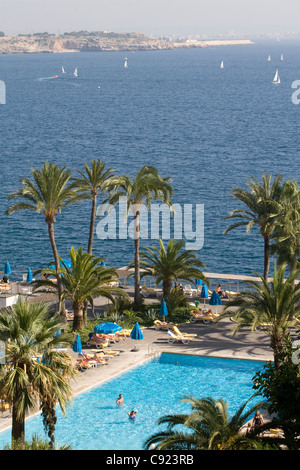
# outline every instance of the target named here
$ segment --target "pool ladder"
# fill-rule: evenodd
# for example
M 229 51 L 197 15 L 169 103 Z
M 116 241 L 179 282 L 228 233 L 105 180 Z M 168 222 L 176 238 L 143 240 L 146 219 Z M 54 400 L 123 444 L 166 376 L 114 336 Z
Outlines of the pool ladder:
M 150 345 L 149 343 L 148 350 L 148 356 L 152 356 L 157 357 L 159 354 L 153 343 L 151 343 Z

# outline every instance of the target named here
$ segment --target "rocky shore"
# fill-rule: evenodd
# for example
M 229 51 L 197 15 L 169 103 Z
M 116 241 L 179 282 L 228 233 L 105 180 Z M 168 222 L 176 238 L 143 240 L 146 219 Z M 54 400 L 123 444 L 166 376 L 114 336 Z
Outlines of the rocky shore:
M 75 33 L 65 34 L 62 36 L 51 35 L 47 33 L 43 34 L 26 35 L 22 36 L 0 37 L 0 54 L 46 53 L 85 52 L 128 51 L 159 50 L 169 50 L 181 48 L 188 48 L 218 46 L 237 45 L 243 45 L 252 44 L 251 40 L 213 40 L 207 41 L 189 40 L 177 42 L 160 39 L 152 39 L 140 33 L 125 33 L 121 34 L 98 32 L 100 33 L 83 34 Z

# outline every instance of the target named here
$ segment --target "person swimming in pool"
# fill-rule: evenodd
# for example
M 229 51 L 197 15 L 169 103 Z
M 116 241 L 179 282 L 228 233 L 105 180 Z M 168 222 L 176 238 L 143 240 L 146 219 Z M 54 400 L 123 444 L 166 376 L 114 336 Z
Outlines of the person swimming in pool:
M 124 402 L 124 400 L 122 394 L 119 394 L 119 396 L 117 400 L 116 399 L 116 404 L 119 405 L 123 404 Z
M 133 410 L 130 412 L 128 412 L 129 419 L 134 420 L 135 420 L 136 415 L 138 412 L 137 410 Z

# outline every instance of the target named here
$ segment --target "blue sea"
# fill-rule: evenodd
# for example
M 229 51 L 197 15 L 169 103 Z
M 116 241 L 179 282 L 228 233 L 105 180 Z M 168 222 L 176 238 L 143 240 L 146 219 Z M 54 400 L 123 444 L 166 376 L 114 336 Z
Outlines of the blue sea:
M 20 187 L 19 178 L 31 176 L 30 168 L 40 168 L 46 160 L 65 165 L 74 172 L 93 159 L 101 159 L 118 174 L 127 174 L 133 177 L 144 164 L 155 165 L 163 177 L 171 177 L 174 190 L 173 202 L 180 204 L 204 204 L 204 245 L 197 253 L 209 272 L 247 274 L 263 270 L 263 242 L 255 228 L 246 234 L 244 229 L 237 229 L 224 236 L 223 232 L 230 222 L 222 220 L 233 208 L 241 207 L 229 193 L 236 186 L 245 187 L 249 177 L 260 178 L 266 173 L 299 180 L 300 106 L 292 103 L 292 82 L 300 79 L 299 54 L 300 41 L 261 41 L 252 46 L 234 46 L 170 51 L 7 55 L 0 56 L 0 79 L 6 84 L 6 105 L 0 105 L 0 163 L 0 223 L 1 231 L 0 268 L 8 260 L 14 271 L 40 268 L 53 259 L 44 216 L 26 211 L 6 217 L 5 211 L 8 206 L 7 194 Z M 71 245 L 87 247 L 90 213 L 90 203 L 84 202 L 69 207 L 56 217 L 55 234 L 60 255 L 66 259 Z M 95 237 L 94 254 L 106 257 L 109 265 L 121 267 L 133 259 L 133 241 L 116 239 L 101 240 Z M 281 85 L 271 84 L 277 67 L 281 78 Z M 142 240 L 142 246 L 157 244 L 157 240 Z M 78 79 L 73 78 L 74 68 L 78 67 Z M 128 59 L 128 69 L 123 67 L 125 55 Z M 61 72 L 62 65 L 68 73 L 63 76 Z M 223 59 L 224 69 L 219 68 Z M 285 61 L 280 62 L 281 53 Z M 272 60 L 267 62 L 270 53 Z

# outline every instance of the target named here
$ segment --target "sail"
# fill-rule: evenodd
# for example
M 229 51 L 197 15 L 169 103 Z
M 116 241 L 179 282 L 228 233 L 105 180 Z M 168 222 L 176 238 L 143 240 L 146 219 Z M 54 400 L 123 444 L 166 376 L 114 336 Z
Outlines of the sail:
M 78 75 L 77 67 L 76 67 L 73 74 L 74 74 L 75 77 L 79 76 Z
M 274 83 L 278 83 L 278 84 L 280 83 L 280 79 L 278 70 L 277 69 L 274 77 L 273 82 Z
M 129 67 L 128 66 L 127 58 L 125 58 L 124 65 L 125 68 Z
M 271 56 L 269 55 L 267 60 L 270 62 L 271 60 Z
M 279 60 L 283 61 L 284 60 L 283 55 L 282 53 L 281 55 L 281 59 Z
M 66 72 L 63 66 L 62 67 L 62 73 L 65 74 Z
M 223 69 L 224 67 L 224 62 L 222 60 L 220 67 L 221 68 Z

